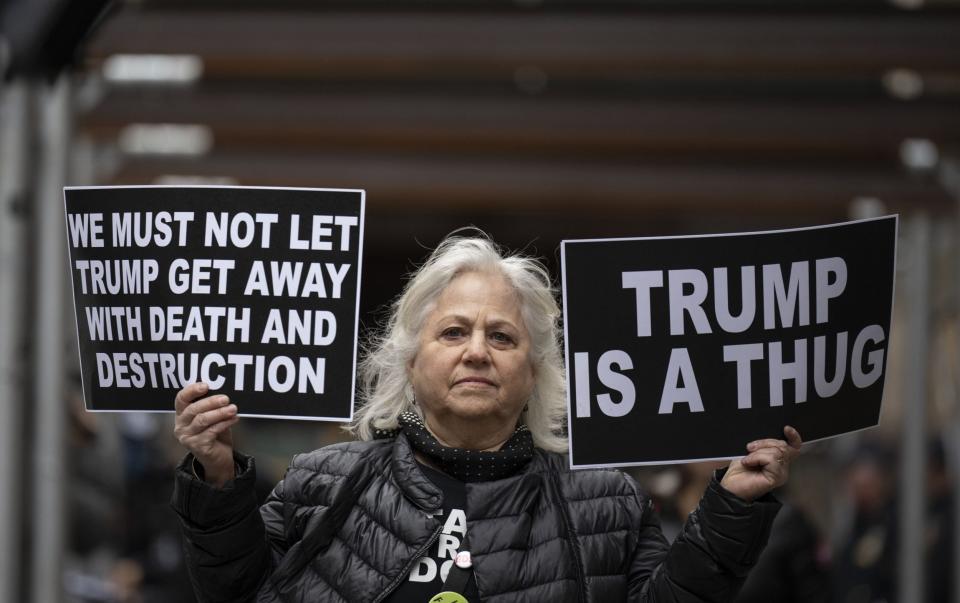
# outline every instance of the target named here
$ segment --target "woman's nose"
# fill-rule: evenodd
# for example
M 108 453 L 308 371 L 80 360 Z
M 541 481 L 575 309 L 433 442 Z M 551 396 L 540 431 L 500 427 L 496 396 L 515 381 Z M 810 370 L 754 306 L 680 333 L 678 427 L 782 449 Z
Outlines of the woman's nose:
M 464 354 L 464 361 L 471 362 L 479 362 L 484 363 L 489 361 L 489 350 L 487 344 L 485 333 L 474 331 L 467 342 Z

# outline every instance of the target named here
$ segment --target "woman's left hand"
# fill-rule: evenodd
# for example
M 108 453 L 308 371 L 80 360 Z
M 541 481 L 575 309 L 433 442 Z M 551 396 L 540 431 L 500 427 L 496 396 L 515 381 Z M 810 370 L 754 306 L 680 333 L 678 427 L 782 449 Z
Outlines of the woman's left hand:
M 731 462 L 721 482 L 721 486 L 728 491 L 745 500 L 752 501 L 785 483 L 788 477 L 790 464 L 795 457 L 799 455 L 802 441 L 799 431 L 787 425 L 783 430 L 787 440 L 771 439 L 762 439 L 747 444 L 748 455 Z

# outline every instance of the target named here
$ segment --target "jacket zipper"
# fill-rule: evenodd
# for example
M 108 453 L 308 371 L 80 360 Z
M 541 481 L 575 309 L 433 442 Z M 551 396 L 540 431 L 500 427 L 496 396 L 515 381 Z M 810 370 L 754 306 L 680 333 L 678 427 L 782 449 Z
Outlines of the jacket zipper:
M 379 603 L 392 593 L 400 584 L 406 576 L 408 576 L 412 568 L 413 564 L 418 562 L 427 552 L 432 545 L 437 542 L 443 527 L 443 522 L 439 522 L 429 541 L 418 550 L 398 575 L 378 597 L 374 599 L 372 603 Z

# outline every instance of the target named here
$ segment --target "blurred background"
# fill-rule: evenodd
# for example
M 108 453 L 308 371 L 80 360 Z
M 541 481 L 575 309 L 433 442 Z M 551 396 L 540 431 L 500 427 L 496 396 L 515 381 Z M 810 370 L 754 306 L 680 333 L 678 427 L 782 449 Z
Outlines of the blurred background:
M 0 339 L 0 602 L 190 602 L 175 518 L 168 506 L 174 464 L 182 454 L 172 436 L 172 415 L 85 413 L 80 392 L 63 219 L 62 186 L 184 183 L 356 188 L 368 190 L 361 328 L 374 329 L 406 273 L 447 233 L 466 224 L 481 227 L 502 244 L 542 257 L 557 275 L 559 241 L 565 238 L 709 233 L 803 226 L 896 213 L 901 216 L 897 289 L 880 427 L 808 446 L 781 498 L 789 504 L 741 601 L 959 602 L 955 487 L 960 463 L 958 296 L 960 212 L 960 2 L 912 0 L 671 0 L 237 0 L 0 0 Z M 257 456 L 264 495 L 282 474 L 290 455 L 344 438 L 336 425 L 247 419 L 235 430 L 238 447 Z M 694 465 L 632 470 L 657 500 L 670 538 L 700 495 L 710 466 Z

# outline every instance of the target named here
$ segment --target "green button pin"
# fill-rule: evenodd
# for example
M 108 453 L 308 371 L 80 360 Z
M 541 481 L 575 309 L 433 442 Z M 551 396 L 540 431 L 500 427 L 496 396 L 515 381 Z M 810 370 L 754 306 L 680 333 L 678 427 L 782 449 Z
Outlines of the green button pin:
M 439 593 L 432 598 L 431 598 L 428 603 L 468 603 L 467 599 L 462 595 L 458 593 L 449 591 Z

